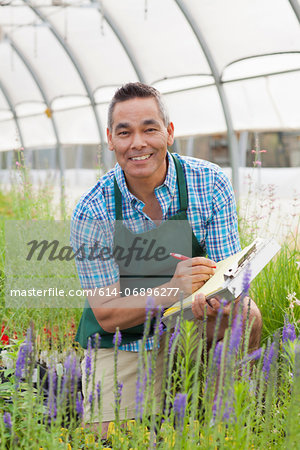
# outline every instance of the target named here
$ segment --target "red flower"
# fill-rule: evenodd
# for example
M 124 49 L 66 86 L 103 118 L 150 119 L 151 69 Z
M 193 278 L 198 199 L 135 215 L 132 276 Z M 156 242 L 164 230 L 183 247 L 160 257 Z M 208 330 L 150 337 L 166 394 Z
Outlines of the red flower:
M 4 334 L 5 328 L 4 324 L 1 329 L 1 332 L 0 339 L 2 343 L 8 345 L 9 343 L 9 339 L 8 335 Z
M 50 339 L 52 335 L 51 330 L 45 327 L 44 328 L 44 332 L 49 339 Z

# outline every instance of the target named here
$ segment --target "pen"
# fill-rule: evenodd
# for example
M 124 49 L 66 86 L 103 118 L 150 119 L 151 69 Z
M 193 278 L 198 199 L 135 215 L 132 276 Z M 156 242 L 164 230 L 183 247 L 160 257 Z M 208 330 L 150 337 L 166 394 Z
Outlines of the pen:
M 170 257 L 171 256 L 175 258 L 183 261 L 186 260 L 190 259 L 190 258 L 181 254 L 175 253 L 170 253 Z M 216 268 L 216 266 L 211 266 L 212 268 Z
M 170 255 L 176 259 L 184 261 L 185 260 L 191 259 L 189 257 L 176 253 L 170 253 Z

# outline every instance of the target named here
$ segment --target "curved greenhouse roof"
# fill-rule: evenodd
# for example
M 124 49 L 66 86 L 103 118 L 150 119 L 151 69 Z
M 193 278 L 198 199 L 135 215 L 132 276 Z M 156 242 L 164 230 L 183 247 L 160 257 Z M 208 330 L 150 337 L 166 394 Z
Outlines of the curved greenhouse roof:
M 234 131 L 251 130 L 294 130 L 300 128 L 300 4 L 298 0 L 70 0 L 0 0 L 0 152 L 20 146 L 33 148 L 82 143 L 104 143 L 108 102 L 117 87 L 126 82 L 139 80 L 157 87 L 164 95 L 175 125 L 176 136 L 214 133 L 227 131 L 233 168 L 236 164 L 237 146 Z

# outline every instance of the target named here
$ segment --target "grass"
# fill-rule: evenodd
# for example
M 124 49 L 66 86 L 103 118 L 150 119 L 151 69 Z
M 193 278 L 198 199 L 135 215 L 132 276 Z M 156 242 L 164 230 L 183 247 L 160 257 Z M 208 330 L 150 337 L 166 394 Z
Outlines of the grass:
M 4 221 L 14 219 L 33 219 L 54 221 L 56 214 L 51 198 L 51 186 L 44 186 L 36 190 L 29 184 L 26 169 L 20 166 L 16 174 L 21 182 L 8 192 L 0 192 L 0 278 L 1 326 L 5 327 L 2 333 L 2 363 L 0 389 L 0 449 L 15 448 L 75 449 L 86 448 L 146 449 L 155 447 L 160 449 L 227 448 L 245 449 L 260 448 L 297 448 L 300 438 L 299 415 L 300 393 L 300 342 L 291 335 L 284 341 L 281 334 L 286 319 L 285 330 L 293 328 L 299 336 L 300 307 L 296 301 L 300 296 L 300 278 L 296 263 L 300 261 L 298 225 L 288 227 L 292 231 L 285 234 L 280 252 L 257 277 L 252 284 L 250 293 L 261 309 L 263 320 L 263 333 L 261 353 L 255 363 L 249 361 L 246 343 L 240 342 L 233 348 L 234 325 L 227 330 L 222 349 L 214 346 L 207 356 L 205 352 L 205 341 L 196 339 L 192 322 L 180 323 L 180 333 L 173 341 L 169 356 L 165 356 L 165 389 L 169 407 L 154 416 L 153 380 L 148 376 L 143 394 L 145 405 L 141 420 L 131 421 L 122 429 L 118 420 L 111 424 L 106 442 L 100 440 L 100 434 L 81 427 L 80 401 L 77 380 L 67 362 L 69 354 L 77 368 L 83 351 L 74 347 L 74 336 L 81 314 L 78 308 L 7 309 L 4 303 L 4 275 L 5 249 Z M 265 217 L 261 228 L 257 217 L 251 217 L 251 207 L 246 207 L 240 219 L 240 233 L 243 247 L 258 235 L 264 236 L 273 216 Z M 49 368 L 47 397 L 39 379 L 37 360 L 44 361 Z M 139 369 L 140 379 L 144 379 L 148 363 L 145 353 L 140 360 Z M 26 355 L 22 376 L 15 370 Z M 33 329 L 33 338 L 26 337 L 27 329 Z M 170 339 L 172 331 L 168 329 L 166 340 Z M 37 381 L 33 383 L 32 373 L 37 374 Z M 153 353 L 151 364 L 155 364 L 155 351 Z M 260 207 L 254 213 L 261 215 Z M 8 345 L 4 335 L 9 337 Z M 58 371 L 55 377 L 53 367 Z

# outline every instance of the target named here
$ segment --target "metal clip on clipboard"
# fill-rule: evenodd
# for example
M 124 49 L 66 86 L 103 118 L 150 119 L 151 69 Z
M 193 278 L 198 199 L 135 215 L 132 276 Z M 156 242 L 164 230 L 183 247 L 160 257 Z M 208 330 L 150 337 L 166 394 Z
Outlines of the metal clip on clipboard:
M 238 262 L 237 262 L 225 272 L 224 273 L 224 280 L 232 279 L 236 277 L 238 273 L 242 271 L 246 266 L 248 263 L 254 256 L 257 252 L 258 248 L 257 249 L 258 245 L 257 239 L 248 251 L 240 258 Z
M 222 291 L 220 292 L 218 296 L 223 295 L 223 297 L 229 301 L 233 300 L 242 294 L 243 290 L 244 280 L 246 273 L 250 283 L 280 249 L 280 245 L 273 239 L 268 240 L 259 238 L 257 238 L 243 256 L 234 264 L 224 272 L 224 283 Z

